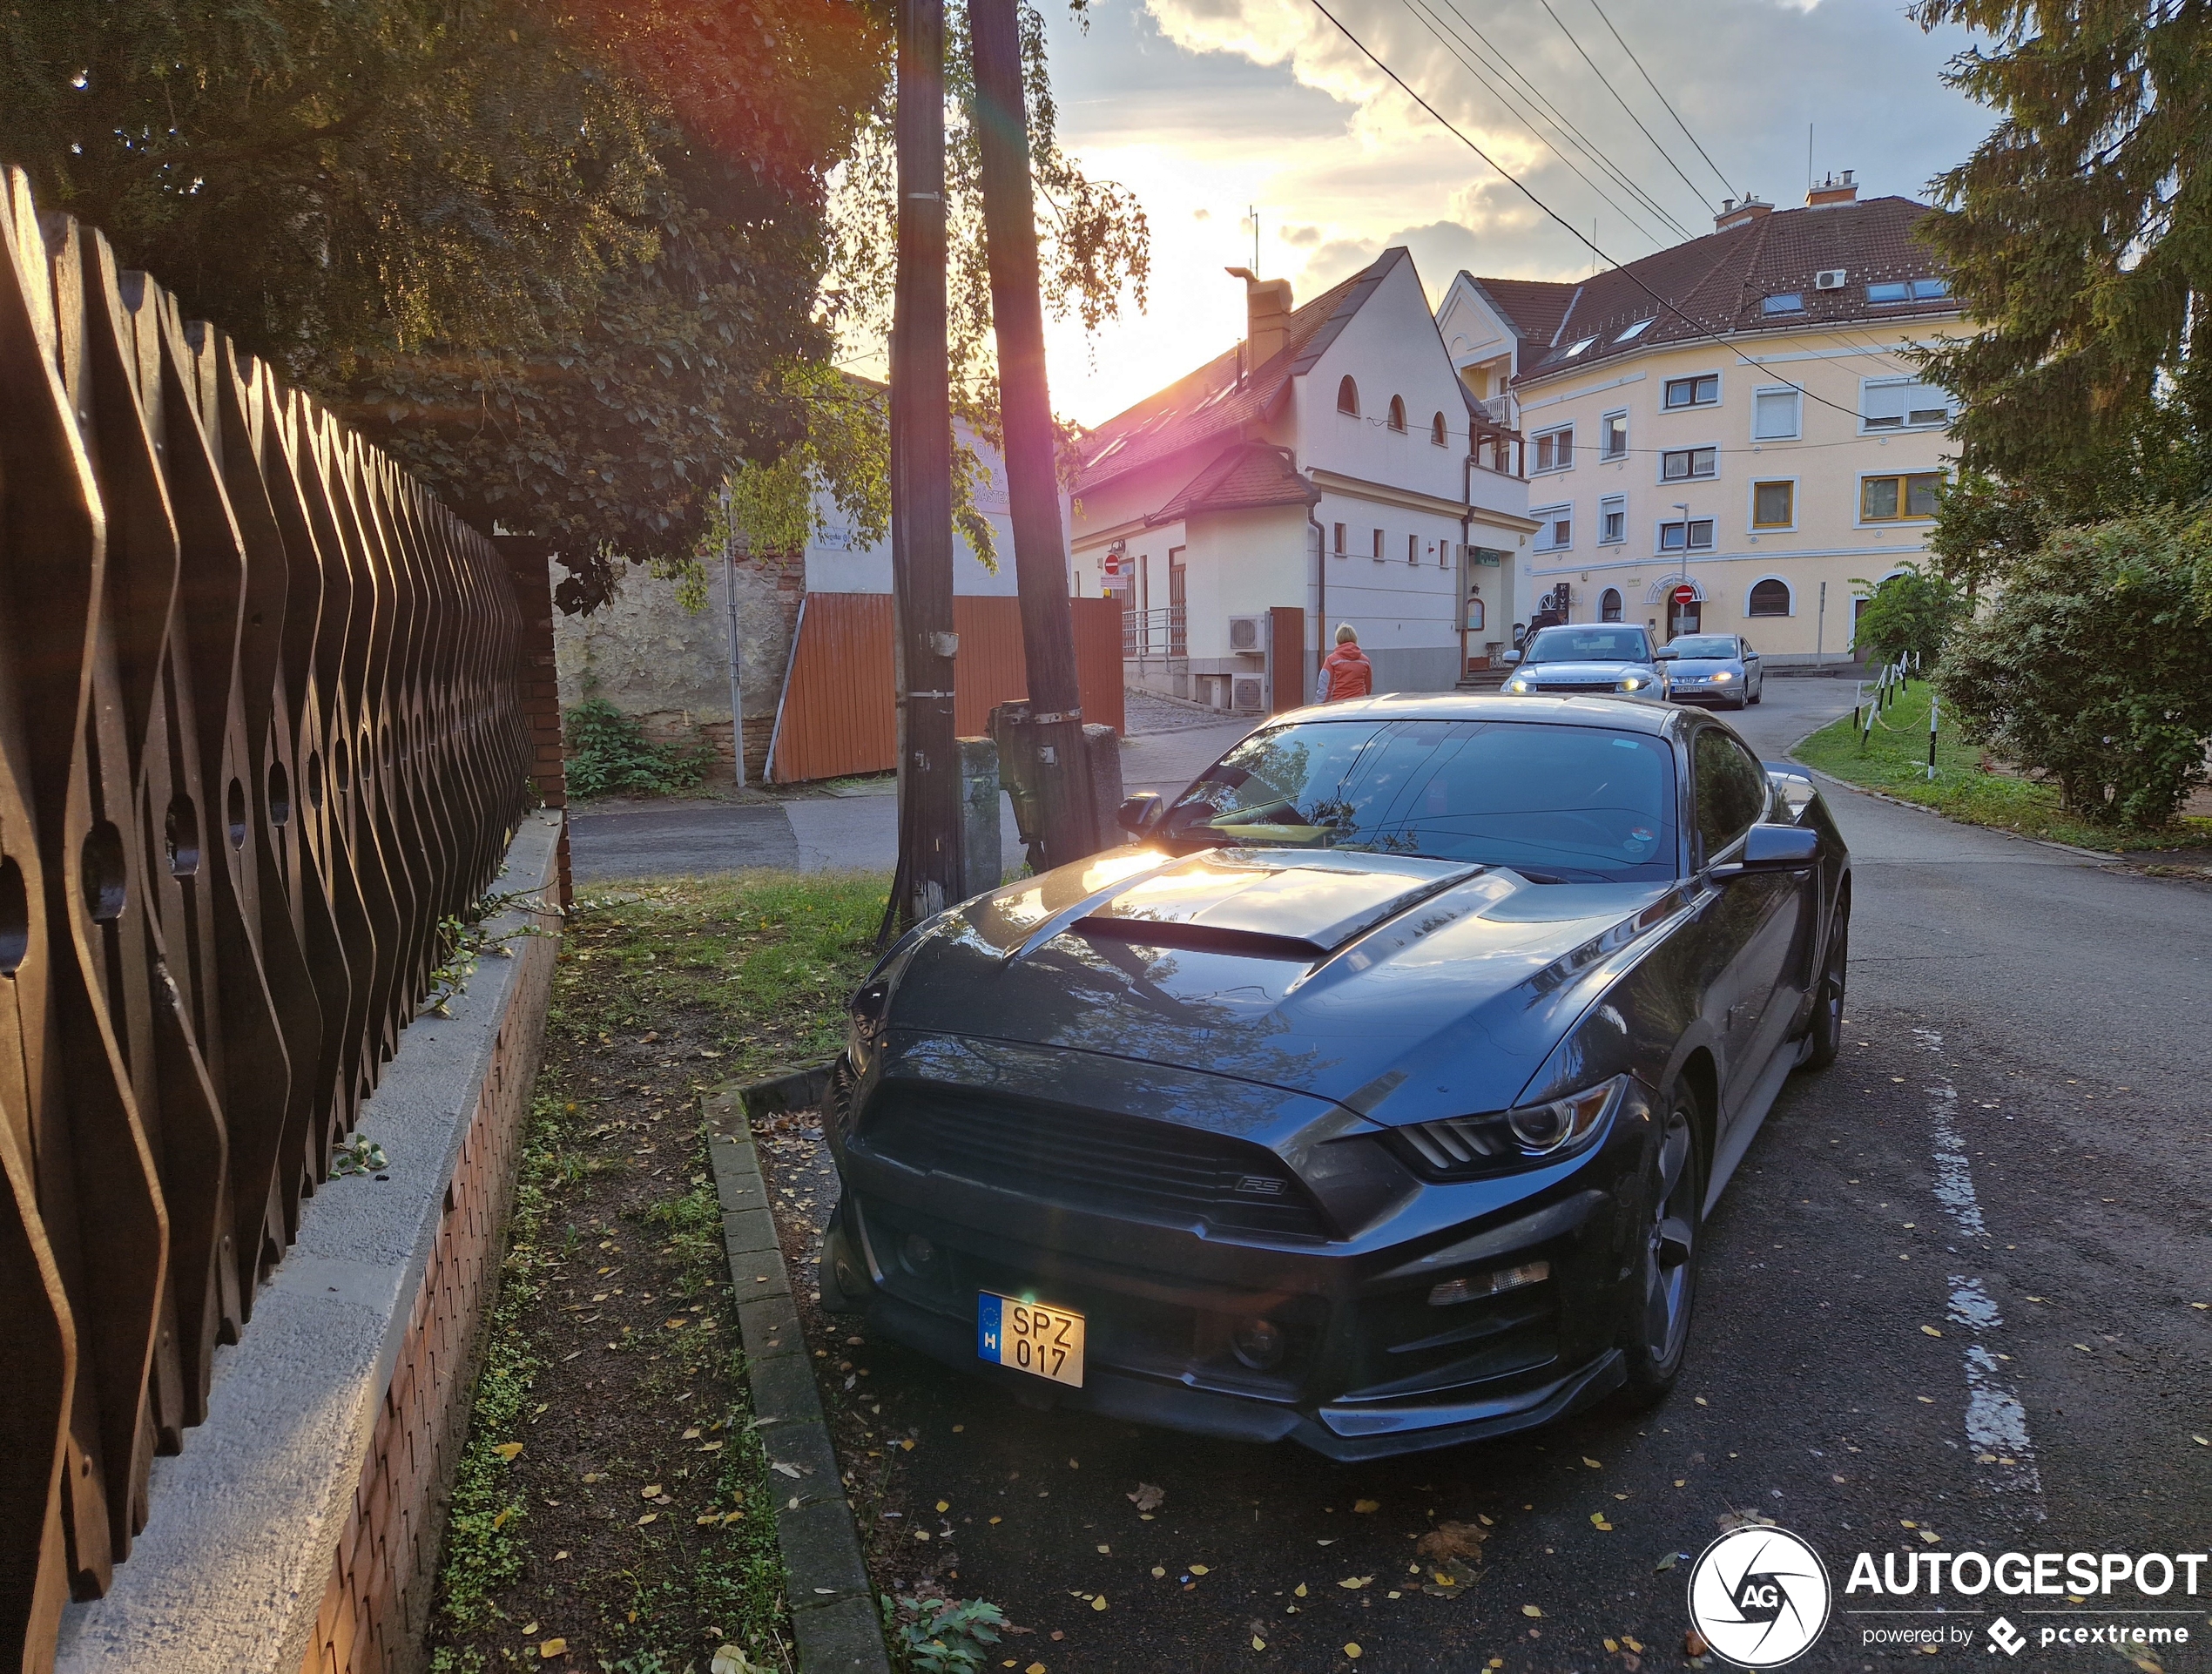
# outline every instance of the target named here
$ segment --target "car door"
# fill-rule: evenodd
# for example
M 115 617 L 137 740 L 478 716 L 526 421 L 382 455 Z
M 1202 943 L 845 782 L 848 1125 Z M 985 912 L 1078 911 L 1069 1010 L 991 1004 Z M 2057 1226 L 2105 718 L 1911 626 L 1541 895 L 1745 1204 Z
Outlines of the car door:
M 1722 1122 L 1731 1121 L 1772 1054 L 1774 1031 L 1789 1022 L 1789 1007 L 1776 1007 L 1794 939 L 1800 880 L 1787 874 L 1750 874 L 1716 883 L 1704 909 L 1705 930 L 1713 945 L 1705 968 L 1712 973 L 1703 1009 L 1722 1047 Z M 1697 727 L 1691 739 L 1693 840 L 1696 870 L 1702 874 L 1734 856 L 1751 826 L 1764 818 L 1771 800 L 1770 785 L 1764 768 L 1724 727 L 1710 724 Z
M 1739 638 L 1738 644 L 1744 671 L 1744 690 L 1750 694 L 1759 694 L 1763 690 L 1763 667 L 1758 654 L 1747 640 Z

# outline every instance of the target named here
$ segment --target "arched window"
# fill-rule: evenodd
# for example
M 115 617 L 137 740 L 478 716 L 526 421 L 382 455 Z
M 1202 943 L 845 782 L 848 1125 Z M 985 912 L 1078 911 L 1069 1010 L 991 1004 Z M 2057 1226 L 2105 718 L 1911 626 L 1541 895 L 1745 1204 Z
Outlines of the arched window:
M 1347 374 L 1340 381 L 1337 397 L 1337 408 L 1339 413 L 1356 415 L 1359 413 L 1359 395 L 1354 380 Z
M 1787 583 L 1774 577 L 1757 581 L 1750 591 L 1746 614 L 1751 617 L 1788 617 L 1792 613 L 1791 591 Z
M 1619 590 L 1608 587 L 1602 592 L 1600 601 L 1600 621 L 1608 623 L 1621 622 L 1623 618 L 1623 598 Z
M 1440 410 L 1433 416 L 1431 427 L 1431 439 L 1433 444 L 1440 447 L 1448 445 L 1448 434 L 1445 416 Z
M 1403 433 L 1407 428 L 1406 408 L 1402 397 L 1393 395 L 1390 401 L 1388 409 L 1388 426 L 1393 431 Z

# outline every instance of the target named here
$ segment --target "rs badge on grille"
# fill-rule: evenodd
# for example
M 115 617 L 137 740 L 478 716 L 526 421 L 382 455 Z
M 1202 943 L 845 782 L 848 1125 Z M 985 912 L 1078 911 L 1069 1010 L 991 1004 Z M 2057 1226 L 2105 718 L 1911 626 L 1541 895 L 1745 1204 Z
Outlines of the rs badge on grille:
M 1247 1175 L 1239 1178 L 1234 1189 L 1237 1192 L 1251 1195 L 1280 1196 L 1285 1189 L 1285 1184 L 1281 1179 L 1266 1177 Z

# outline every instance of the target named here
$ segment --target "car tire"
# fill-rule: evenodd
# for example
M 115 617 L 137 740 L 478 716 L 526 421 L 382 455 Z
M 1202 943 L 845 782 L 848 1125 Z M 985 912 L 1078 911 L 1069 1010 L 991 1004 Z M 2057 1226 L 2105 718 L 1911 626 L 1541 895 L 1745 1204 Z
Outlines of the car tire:
M 1747 702 L 1750 705 L 1757 705 L 1764 701 L 1763 678 L 1759 684 L 1748 696 Z
M 1816 989 L 1808 1046 L 1800 1067 L 1824 1070 L 1835 1062 L 1840 1051 L 1847 980 L 1850 900 L 1847 894 L 1838 901 L 1820 978 Z
M 1631 1267 L 1620 1344 L 1624 1361 L 1624 1399 L 1633 1408 L 1655 1405 L 1668 1394 L 1682 1373 L 1694 1312 L 1701 1255 L 1703 1198 L 1706 1164 L 1703 1151 L 1701 1111 L 1694 1091 L 1679 1083 L 1654 1114 L 1658 1137 L 1639 1173 L 1641 1245 Z

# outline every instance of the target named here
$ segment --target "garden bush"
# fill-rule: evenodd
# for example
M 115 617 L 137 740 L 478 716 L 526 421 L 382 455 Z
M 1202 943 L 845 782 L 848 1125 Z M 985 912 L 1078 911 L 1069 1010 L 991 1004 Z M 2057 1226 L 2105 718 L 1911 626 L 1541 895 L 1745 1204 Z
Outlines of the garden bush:
M 716 759 L 715 751 L 702 740 L 687 746 L 656 746 L 645 738 L 640 723 L 603 699 L 590 699 L 568 710 L 564 716 L 567 787 L 573 795 L 584 798 L 618 794 L 678 794 L 698 787 Z

